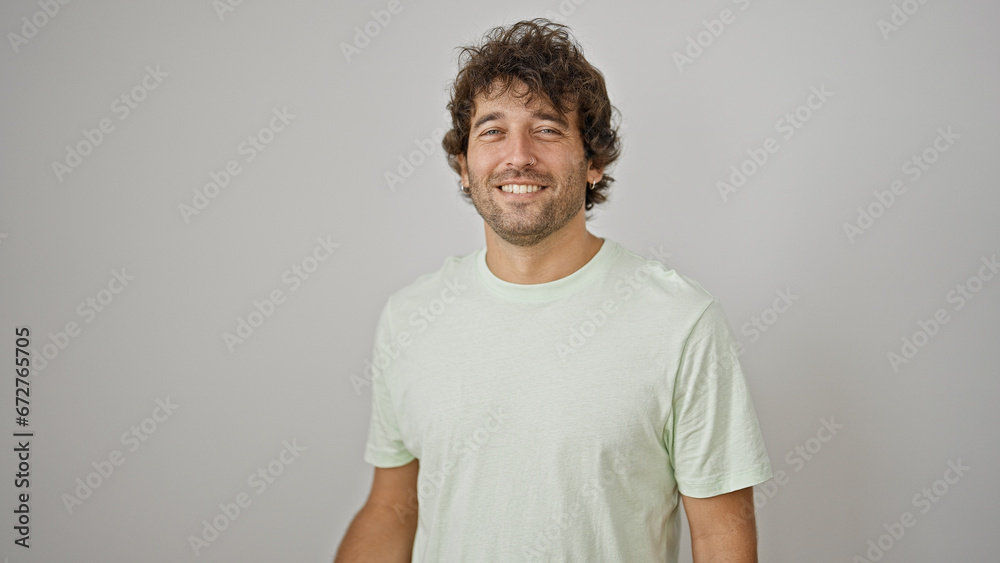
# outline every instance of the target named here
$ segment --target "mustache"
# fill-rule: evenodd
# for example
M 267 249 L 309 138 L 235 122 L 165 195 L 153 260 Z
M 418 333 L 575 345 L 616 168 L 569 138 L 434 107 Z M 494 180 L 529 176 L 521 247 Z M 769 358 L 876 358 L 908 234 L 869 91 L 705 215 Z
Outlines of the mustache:
M 508 180 L 514 179 L 529 180 L 537 184 L 546 186 L 554 184 L 554 180 L 551 176 L 530 170 L 525 170 L 521 171 L 511 171 L 491 176 L 489 179 L 490 185 L 494 186 L 499 185 Z

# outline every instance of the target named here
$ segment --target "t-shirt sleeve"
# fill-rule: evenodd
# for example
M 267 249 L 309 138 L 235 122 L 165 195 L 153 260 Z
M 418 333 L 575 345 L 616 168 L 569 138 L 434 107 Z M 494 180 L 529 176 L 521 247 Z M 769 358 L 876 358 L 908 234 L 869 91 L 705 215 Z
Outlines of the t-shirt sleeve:
M 415 459 L 414 455 L 406 449 L 397 421 L 395 405 L 392 399 L 391 385 L 394 379 L 391 359 L 381 351 L 387 350 L 394 341 L 388 302 L 381 313 L 376 329 L 370 367 L 372 371 L 372 405 L 369 432 L 364 457 L 365 461 L 377 467 L 396 467 L 401 466 Z
M 690 497 L 703 498 L 727 493 L 760 483 L 771 478 L 771 469 L 752 402 L 740 364 L 738 350 L 719 303 L 713 300 L 695 324 L 685 343 L 676 377 L 672 405 L 672 413 L 664 433 L 679 492 Z

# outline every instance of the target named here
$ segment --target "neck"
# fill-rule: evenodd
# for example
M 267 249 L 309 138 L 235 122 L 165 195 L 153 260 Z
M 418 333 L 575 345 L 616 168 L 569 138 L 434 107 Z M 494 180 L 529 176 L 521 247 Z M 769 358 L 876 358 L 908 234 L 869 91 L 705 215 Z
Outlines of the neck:
M 503 240 L 489 226 L 485 226 L 487 252 L 486 259 L 487 265 L 494 275 L 505 281 L 520 284 L 538 284 L 554 281 L 565 277 L 577 271 L 594 257 L 602 246 L 603 240 L 586 230 L 582 212 L 579 217 L 564 228 L 531 247 L 518 246 Z

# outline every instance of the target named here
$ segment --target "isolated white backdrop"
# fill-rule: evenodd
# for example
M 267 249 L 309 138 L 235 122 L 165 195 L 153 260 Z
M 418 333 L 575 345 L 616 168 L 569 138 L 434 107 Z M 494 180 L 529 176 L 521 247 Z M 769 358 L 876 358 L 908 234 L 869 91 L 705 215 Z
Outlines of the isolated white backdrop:
M 997 184 L 1000 5 L 987 0 L 794 2 L 790 0 L 469 2 L 71 2 L 17 0 L 0 5 L 2 87 L 0 157 L 0 425 L 6 432 L 0 466 L 0 554 L 12 561 L 328 561 L 369 487 L 372 469 L 361 460 L 369 413 L 370 389 L 351 384 L 365 369 L 377 314 L 387 295 L 452 256 L 483 245 L 481 220 L 461 198 L 438 142 L 448 83 L 455 74 L 456 49 L 495 25 L 548 14 L 572 26 L 590 60 L 603 70 L 622 119 L 625 147 L 608 204 L 596 211 L 590 229 L 695 278 L 720 299 L 745 350 L 743 358 L 774 469 L 785 476 L 757 489 L 762 561 L 987 561 L 999 551 L 997 466 L 1000 277 L 984 266 L 1000 251 Z M 15 335 L 17 327 L 30 327 L 34 364 L 27 427 L 15 425 Z M 30 431 L 30 487 L 15 487 L 17 431 Z M 29 492 L 29 549 L 16 545 L 17 494 Z M 748 170 L 746 182 L 728 189 L 734 167 Z

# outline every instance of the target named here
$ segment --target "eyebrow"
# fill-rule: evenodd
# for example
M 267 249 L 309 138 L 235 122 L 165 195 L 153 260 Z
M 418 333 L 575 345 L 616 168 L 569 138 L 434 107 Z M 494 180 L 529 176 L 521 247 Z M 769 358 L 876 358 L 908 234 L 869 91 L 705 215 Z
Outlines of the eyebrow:
M 558 114 L 546 111 L 534 111 L 531 116 L 535 118 L 553 122 L 565 128 L 569 127 L 568 121 Z M 496 111 L 487 114 L 477 119 L 473 125 L 472 129 L 477 129 L 484 124 L 491 121 L 503 119 L 506 115 L 500 111 Z

